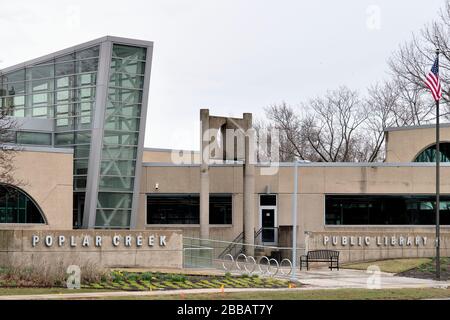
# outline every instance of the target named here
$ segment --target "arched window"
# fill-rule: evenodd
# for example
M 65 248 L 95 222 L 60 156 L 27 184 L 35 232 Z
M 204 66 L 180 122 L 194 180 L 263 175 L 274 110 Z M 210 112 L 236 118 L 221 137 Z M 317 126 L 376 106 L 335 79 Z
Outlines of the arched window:
M 414 162 L 435 162 L 436 160 L 436 146 L 435 144 L 430 146 L 423 151 L 415 158 Z M 440 148 L 440 161 L 443 162 L 450 162 L 450 143 L 443 143 L 441 142 L 439 146 Z
M 3 223 L 44 224 L 45 222 L 42 212 L 40 209 L 31 197 L 23 191 L 17 187 L 5 184 L 0 184 L 0 224 Z

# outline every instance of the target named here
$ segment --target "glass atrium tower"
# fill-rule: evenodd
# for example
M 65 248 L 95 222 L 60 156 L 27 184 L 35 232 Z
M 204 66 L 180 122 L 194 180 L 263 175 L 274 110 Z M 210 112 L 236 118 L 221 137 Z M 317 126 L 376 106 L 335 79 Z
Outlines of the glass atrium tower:
M 17 144 L 74 148 L 73 176 L 73 195 L 74 228 L 134 228 L 136 223 L 142 158 L 153 42 L 107 36 L 8 68 L 0 70 L 0 87 L 1 107 L 9 110 L 10 115 L 17 118 L 18 127 L 8 142 Z

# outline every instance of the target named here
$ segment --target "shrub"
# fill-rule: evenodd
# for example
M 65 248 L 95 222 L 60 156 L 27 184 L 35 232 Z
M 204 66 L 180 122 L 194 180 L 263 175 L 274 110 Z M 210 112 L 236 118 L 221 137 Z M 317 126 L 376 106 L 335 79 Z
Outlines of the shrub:
M 110 278 L 113 282 L 117 283 L 125 280 L 125 278 L 124 274 L 120 271 L 112 271 L 110 274 Z
M 185 282 L 186 280 L 186 276 L 181 274 L 175 274 L 173 275 L 172 275 L 170 280 L 172 280 L 174 282 Z
M 134 273 L 125 273 L 125 276 L 126 280 L 133 281 L 137 281 L 139 277 L 138 274 Z
M 145 272 L 141 274 L 141 279 L 145 281 L 151 281 L 153 277 L 153 274 L 150 272 Z
M 30 287 L 57 287 L 65 286 L 68 278 L 67 267 L 72 264 L 77 265 L 77 263 L 66 263 L 62 261 L 54 263 L 49 263 L 44 260 L 37 261 L 31 265 L 19 264 L 11 264 L 2 266 L 0 276 L 0 278 L 5 286 L 12 286 L 16 285 Z M 100 281 L 100 279 L 108 277 L 108 274 L 105 270 L 94 264 L 88 263 L 83 263 L 85 264 L 79 265 L 81 273 L 81 284 L 87 284 Z

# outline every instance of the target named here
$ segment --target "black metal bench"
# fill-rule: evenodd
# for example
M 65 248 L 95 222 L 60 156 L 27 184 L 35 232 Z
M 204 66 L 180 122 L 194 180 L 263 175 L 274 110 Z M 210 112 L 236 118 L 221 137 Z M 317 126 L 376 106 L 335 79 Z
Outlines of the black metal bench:
M 334 268 L 338 270 L 339 270 L 339 251 L 331 250 L 315 250 L 311 251 L 308 251 L 306 255 L 302 255 L 300 258 L 300 271 L 304 265 L 305 267 L 306 265 L 307 270 L 309 270 L 309 262 L 327 262 L 331 265 L 329 265 L 329 269 L 331 270 Z

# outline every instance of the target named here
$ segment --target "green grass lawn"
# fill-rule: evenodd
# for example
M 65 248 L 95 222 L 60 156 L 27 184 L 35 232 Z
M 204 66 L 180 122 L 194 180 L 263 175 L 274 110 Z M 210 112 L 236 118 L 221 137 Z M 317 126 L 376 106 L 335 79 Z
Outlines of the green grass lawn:
M 101 298 L 104 299 L 148 300 L 206 300 L 222 300 L 226 299 L 237 300 L 408 300 L 446 298 L 450 298 L 450 290 L 446 289 L 422 288 L 420 289 L 382 289 L 378 290 L 360 289 L 345 289 L 323 290 L 306 290 L 300 291 L 294 290 L 290 290 L 271 292 L 252 292 L 230 293 L 219 293 L 175 295 L 154 296 L 118 297 Z
M 358 263 L 345 264 L 340 267 L 348 269 L 366 270 L 369 266 L 374 265 L 378 266 L 382 272 L 399 273 L 407 271 L 416 268 L 421 267 L 419 266 L 432 262 L 431 258 L 413 258 L 409 259 L 395 259 L 375 261 L 368 262 Z
M 111 296 L 95 298 L 93 297 L 87 297 L 84 299 L 119 300 L 228 300 L 328 300 L 410 300 L 427 299 L 450 298 L 450 289 L 428 288 L 409 288 L 407 289 L 352 289 L 306 290 L 294 290 L 288 289 L 281 291 L 267 292 L 269 291 L 253 292 L 221 293 L 219 290 L 215 293 L 199 294 L 177 294 L 165 295 L 143 296 L 114 296 L 111 291 Z M 28 295 L 51 294 L 60 294 L 62 299 L 64 299 L 64 294 L 77 293 L 102 292 L 108 292 L 111 290 L 85 289 L 72 290 L 63 288 L 0 288 L 0 296 L 9 295 Z
M 264 291 L 260 292 L 223 293 L 193 294 L 182 294 L 149 296 L 104 297 L 98 298 L 86 298 L 90 299 L 135 300 L 220 300 L 228 299 L 233 300 L 411 300 L 441 298 L 450 298 L 450 289 L 425 288 L 415 289 L 381 289 L 377 290 L 361 289 L 345 289 L 323 290 L 287 290 L 271 292 Z M 61 294 L 61 299 L 64 299 L 63 293 L 103 292 L 108 290 L 83 289 L 75 290 L 52 288 L 0 288 L 0 295 L 20 295 L 43 294 Z

